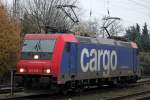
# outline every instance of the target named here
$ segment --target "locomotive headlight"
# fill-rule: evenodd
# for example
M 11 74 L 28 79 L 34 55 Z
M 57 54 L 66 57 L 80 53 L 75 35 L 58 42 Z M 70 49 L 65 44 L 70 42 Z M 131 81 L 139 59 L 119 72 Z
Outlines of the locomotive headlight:
M 20 67 L 19 72 L 23 73 L 25 71 L 22 67 L 21 69 Z
M 51 72 L 50 69 L 47 69 L 46 72 L 47 73 L 49 74 Z
M 34 55 L 34 59 L 39 59 L 39 55 Z

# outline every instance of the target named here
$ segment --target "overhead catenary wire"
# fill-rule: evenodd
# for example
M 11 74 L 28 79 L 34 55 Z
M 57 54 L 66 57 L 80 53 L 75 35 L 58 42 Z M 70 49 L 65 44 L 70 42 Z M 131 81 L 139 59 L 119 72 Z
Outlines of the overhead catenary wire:
M 150 14 L 150 12 L 146 12 L 145 10 L 141 9 L 134 9 L 133 11 L 133 7 L 129 6 L 125 6 L 129 4 L 130 3 L 125 2 L 128 4 L 123 4 L 119 2 L 117 3 L 112 3 L 111 5 L 114 7 L 119 8 L 117 7 L 121 8 L 117 10 L 122 10 L 122 8 L 123 8 L 129 12 L 131 12 L 137 14 L 137 12 L 140 13 L 145 13 Z M 122 12 L 120 13 L 124 13 L 126 12 Z
M 130 0 L 126 1 L 123 1 L 125 2 L 121 1 L 117 2 L 119 3 L 113 2 L 111 2 L 111 6 L 113 6 L 112 10 L 115 6 L 117 9 L 116 4 L 118 7 L 119 8 L 121 8 L 117 10 L 119 10 L 122 12 L 118 13 L 120 14 L 115 13 L 112 15 L 116 14 L 114 15 L 119 15 L 119 17 L 123 18 L 126 14 L 126 17 L 128 15 L 132 16 L 131 12 L 132 14 L 133 12 L 135 16 L 136 13 L 137 17 L 136 15 L 135 18 L 135 19 L 139 20 L 135 22 L 135 21 L 133 21 L 133 18 L 131 21 L 130 17 L 128 17 L 130 18 L 125 20 L 127 21 L 128 19 L 128 23 L 130 21 L 132 24 L 133 22 L 135 23 L 139 23 L 137 22 L 141 20 L 140 19 L 146 20 L 144 16 L 143 18 L 143 15 L 148 16 L 150 13 L 147 11 L 150 9 L 145 6 L 147 5 L 143 5 L 142 7 L 144 8 L 142 9 L 138 8 L 141 7 L 141 6 L 141 5 L 137 5 L 137 4 L 133 2 L 132 1 L 132 4 Z M 127 11 L 122 11 L 120 10 L 123 10 L 122 7 L 125 8 L 123 9 Z M 135 8 L 133 11 L 133 4 L 135 5 L 134 8 Z M 123 4 L 126 3 L 128 4 Z M 133 1 L 135 0 L 131 0 Z M 127 8 L 128 10 L 126 10 Z M 130 5 L 132 6 L 129 6 Z M 122 17 L 121 16 L 122 14 Z
M 134 0 L 127 0 L 134 3 L 139 6 L 150 10 L 150 7 L 148 7 L 145 5 Z M 143 0 L 142 1 L 143 3 Z

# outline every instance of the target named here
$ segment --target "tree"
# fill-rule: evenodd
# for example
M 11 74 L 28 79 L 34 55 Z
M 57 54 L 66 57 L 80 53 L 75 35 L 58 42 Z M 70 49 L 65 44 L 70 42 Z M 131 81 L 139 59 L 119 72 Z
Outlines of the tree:
M 23 32 L 40 32 L 38 33 L 42 32 L 47 33 L 49 31 L 66 32 L 70 31 L 72 29 L 72 25 L 74 24 L 66 14 L 60 9 L 58 9 L 59 5 L 75 5 L 77 4 L 77 0 L 24 0 L 22 4 L 22 9 L 24 13 L 23 15 L 24 15 L 22 19 L 21 18 L 23 27 Z M 66 8 L 62 9 L 65 10 L 71 17 L 71 13 L 72 14 L 70 9 L 66 7 Z
M 19 49 L 19 45 L 20 41 L 19 37 L 20 37 L 19 33 L 19 29 L 15 26 L 17 26 L 13 19 L 14 18 L 9 17 L 6 9 L 3 5 L 4 4 L 0 3 L 0 76 L 1 76 L 6 72 L 7 72 L 9 68 L 15 67 L 17 59 L 17 53 Z
M 138 46 L 140 49 L 141 50 L 142 50 L 141 43 L 141 30 L 139 24 L 136 24 L 136 26 L 130 26 L 126 31 L 126 36 L 124 37 L 127 37 L 129 41 L 131 41 L 136 42 Z
M 148 33 L 147 24 L 145 23 L 143 27 L 142 32 L 139 25 L 137 23 L 136 26 L 132 26 L 127 29 L 126 32 L 126 37 L 127 37 L 129 41 L 133 41 L 137 43 L 141 51 L 150 51 L 150 38 Z
M 76 35 L 88 36 L 93 37 L 97 36 L 95 35 L 100 33 L 100 22 L 99 24 L 100 21 L 98 19 L 94 18 L 93 20 L 81 21 L 80 21 L 79 25 L 72 30 L 74 32 L 78 34 Z
M 143 50 L 147 52 L 150 51 L 150 38 L 148 32 L 147 25 L 145 21 L 145 24 L 142 30 L 141 40 L 142 48 L 145 49 Z

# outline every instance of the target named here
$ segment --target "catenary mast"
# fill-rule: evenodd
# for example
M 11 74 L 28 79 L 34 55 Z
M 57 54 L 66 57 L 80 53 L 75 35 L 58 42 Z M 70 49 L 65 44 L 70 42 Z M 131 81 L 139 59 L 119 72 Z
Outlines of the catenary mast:
M 20 11 L 19 6 L 20 2 L 19 4 L 20 0 L 13 0 L 13 15 L 17 20 L 19 16 L 19 9 Z

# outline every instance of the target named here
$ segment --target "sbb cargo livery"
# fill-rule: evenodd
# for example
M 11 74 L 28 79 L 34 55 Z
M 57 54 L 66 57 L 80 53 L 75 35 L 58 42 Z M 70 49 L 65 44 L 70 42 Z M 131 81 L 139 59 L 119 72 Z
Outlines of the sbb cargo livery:
M 127 83 L 136 82 L 140 76 L 139 59 L 138 50 L 137 45 L 133 42 L 129 42 L 119 41 L 111 39 L 95 38 L 77 36 L 70 34 L 27 34 L 24 39 L 24 42 L 20 54 L 20 59 L 17 65 L 17 71 L 16 75 L 17 77 L 18 83 L 27 87 L 31 87 L 36 85 L 39 87 L 45 86 L 50 88 L 55 86 L 63 89 L 82 88 L 93 85 L 110 84 L 117 84 L 122 83 L 120 84 Z
M 102 70 L 102 68 L 105 70 L 107 70 L 107 75 L 110 74 L 108 73 L 110 69 L 113 71 L 115 71 L 117 67 L 117 54 L 115 50 L 109 51 L 111 50 L 105 50 L 101 49 L 100 51 L 100 49 L 96 50 L 97 49 L 91 49 L 90 52 L 87 48 L 83 48 L 85 49 L 82 49 L 81 54 L 81 61 L 80 59 L 81 63 L 80 61 L 81 68 L 83 72 L 87 72 L 88 70 L 92 72 L 94 72 Z M 84 57 L 89 59 L 89 61 L 84 64 Z

